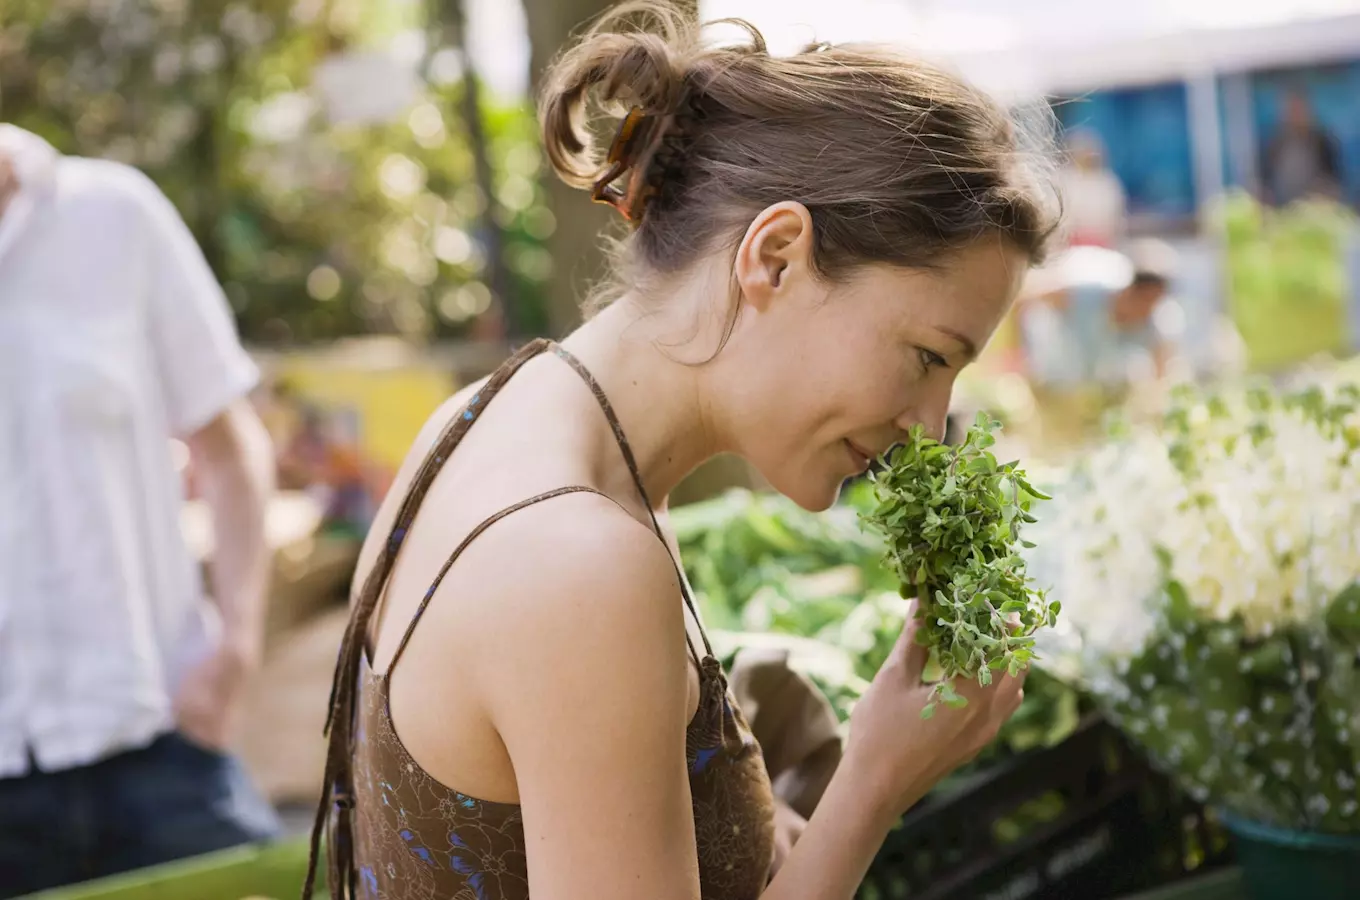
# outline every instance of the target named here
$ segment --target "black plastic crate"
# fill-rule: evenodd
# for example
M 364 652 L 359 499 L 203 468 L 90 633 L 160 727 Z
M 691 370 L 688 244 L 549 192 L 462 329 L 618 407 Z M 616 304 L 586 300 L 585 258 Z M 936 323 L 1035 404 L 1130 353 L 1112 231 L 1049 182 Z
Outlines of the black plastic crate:
M 1151 770 L 1116 729 L 1092 715 L 1062 744 L 1009 759 L 929 796 L 914 808 L 887 839 L 857 896 L 862 900 L 1100 900 L 1172 882 L 1197 869 L 1227 861 L 1231 852 L 1225 834 L 1165 777 Z

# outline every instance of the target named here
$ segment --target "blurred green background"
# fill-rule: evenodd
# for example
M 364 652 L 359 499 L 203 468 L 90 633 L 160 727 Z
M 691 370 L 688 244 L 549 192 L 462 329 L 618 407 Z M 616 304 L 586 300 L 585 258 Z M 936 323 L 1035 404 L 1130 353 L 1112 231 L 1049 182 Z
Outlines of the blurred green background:
M 396 334 L 419 339 L 547 330 L 544 286 L 553 271 L 546 244 L 556 225 L 544 202 L 533 114 L 529 101 L 489 100 L 468 75 L 460 4 L 375 2 L 367 0 L 7 0 L 0 14 L 0 118 L 41 135 L 65 153 L 117 159 L 137 166 L 153 178 L 180 209 L 228 293 L 245 341 L 258 346 L 303 344 L 356 334 Z

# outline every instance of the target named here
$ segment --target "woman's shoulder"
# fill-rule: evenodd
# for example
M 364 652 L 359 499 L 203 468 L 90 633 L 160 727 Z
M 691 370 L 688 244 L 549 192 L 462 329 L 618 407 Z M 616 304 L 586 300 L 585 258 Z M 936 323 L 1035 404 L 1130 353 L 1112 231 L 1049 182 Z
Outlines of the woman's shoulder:
M 687 695 L 685 621 L 678 574 L 665 546 L 650 529 L 600 494 L 580 493 L 553 499 L 522 510 L 492 526 L 470 546 L 462 584 L 478 593 L 477 609 L 462 618 L 479 636 L 472 667 L 485 692 L 483 702 L 505 738 L 515 733 L 521 741 L 532 739 L 532 723 L 562 704 L 606 705 L 617 715 L 669 718 L 672 707 L 683 731 Z M 644 715 L 637 707 L 641 701 L 657 707 Z
M 474 528 L 422 611 L 406 666 L 418 665 L 424 679 L 456 678 L 478 684 L 481 704 L 499 728 L 522 716 L 543 713 L 557 702 L 580 702 L 580 691 L 592 684 L 591 702 L 610 702 L 618 709 L 630 708 L 638 682 L 652 685 L 652 700 L 664 708 L 686 702 L 686 625 L 678 571 L 662 538 L 604 494 L 587 489 L 549 497 L 504 515 L 493 515 Z
M 546 499 L 521 509 L 490 526 L 466 551 L 467 571 L 478 574 L 478 590 L 496 598 L 487 606 L 504 610 L 510 627 L 528 617 L 571 629 L 571 624 L 560 620 L 586 608 L 593 624 L 607 628 L 641 626 L 640 618 L 657 613 L 657 607 L 680 610 L 678 573 L 664 542 L 655 532 L 606 496 L 588 489 Z M 671 592 L 677 600 L 670 604 L 654 602 L 658 593 Z

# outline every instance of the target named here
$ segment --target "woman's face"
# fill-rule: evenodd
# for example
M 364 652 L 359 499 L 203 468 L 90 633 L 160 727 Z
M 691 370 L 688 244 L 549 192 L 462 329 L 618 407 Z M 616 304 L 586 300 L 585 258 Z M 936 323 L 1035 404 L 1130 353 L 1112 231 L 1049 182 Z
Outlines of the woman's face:
M 866 267 L 841 284 L 826 284 L 790 254 L 776 283 L 755 283 L 756 300 L 752 303 L 738 258 L 738 279 L 743 282 L 743 307 L 730 345 L 719 357 L 738 370 L 724 380 L 732 385 L 731 427 L 737 449 L 774 488 L 809 510 L 825 509 L 835 502 L 843 482 L 867 469 L 872 459 L 902 440 L 918 422 L 934 437 L 942 437 L 954 380 L 990 338 L 1016 294 L 1028 265 L 1023 253 L 999 238 L 961 250 L 934 270 L 907 270 L 881 265 Z

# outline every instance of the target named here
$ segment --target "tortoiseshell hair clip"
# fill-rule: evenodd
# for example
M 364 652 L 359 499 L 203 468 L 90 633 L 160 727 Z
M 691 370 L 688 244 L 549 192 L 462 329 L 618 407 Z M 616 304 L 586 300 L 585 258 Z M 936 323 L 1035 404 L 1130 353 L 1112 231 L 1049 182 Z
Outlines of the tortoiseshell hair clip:
M 633 169 L 638 153 L 649 130 L 648 116 L 638 107 L 632 107 L 622 121 L 606 156 L 607 167 L 601 178 L 594 183 L 591 200 L 613 206 L 630 222 L 636 224 L 642 214 L 647 197 L 646 186 L 642 180 L 643 171 Z M 612 183 L 627 174 L 626 189 L 621 189 Z

